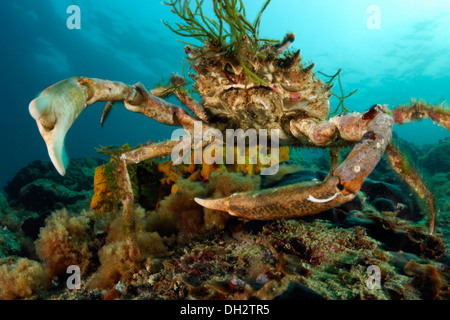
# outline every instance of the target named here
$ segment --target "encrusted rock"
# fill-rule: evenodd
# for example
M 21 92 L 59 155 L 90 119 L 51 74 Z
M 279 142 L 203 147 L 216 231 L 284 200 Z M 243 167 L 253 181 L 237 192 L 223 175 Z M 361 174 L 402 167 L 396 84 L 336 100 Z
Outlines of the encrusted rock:
M 65 176 L 61 176 L 54 168 L 52 163 L 49 161 L 34 161 L 20 170 L 11 181 L 9 181 L 4 189 L 6 193 L 9 202 L 16 200 L 20 197 L 21 189 L 25 186 L 34 181 L 40 179 L 46 179 L 74 191 L 93 190 L 93 178 L 96 167 L 105 162 L 104 160 L 95 158 L 72 159 Z
M 4 257 L 12 255 L 17 255 L 19 254 L 21 250 L 21 246 L 20 242 L 16 237 L 14 233 L 10 231 L 7 227 L 1 227 L 0 230 L 0 257 Z
M 440 140 L 437 144 L 433 145 L 429 151 L 420 159 L 420 165 L 425 169 L 427 173 L 431 174 L 442 173 L 446 173 L 450 172 L 450 139 L 448 138 L 444 140 Z

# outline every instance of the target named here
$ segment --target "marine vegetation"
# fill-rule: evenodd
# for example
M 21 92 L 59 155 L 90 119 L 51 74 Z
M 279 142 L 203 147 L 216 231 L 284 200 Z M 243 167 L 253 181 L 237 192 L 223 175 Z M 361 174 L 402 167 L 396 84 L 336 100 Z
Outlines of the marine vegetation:
M 189 74 L 193 81 L 191 92 L 188 88 L 188 81 L 183 77 L 172 75 L 170 82 L 148 91 L 141 83 L 130 85 L 120 82 L 76 76 L 59 82 L 46 89 L 28 105 L 30 113 L 37 123 L 40 132 L 46 143 L 50 158 L 59 173 L 64 176 L 69 162 L 64 146 L 66 133 L 82 111 L 88 106 L 100 101 L 107 102 L 101 123 L 111 110 L 112 103 L 122 100 L 126 109 L 143 114 L 163 124 L 182 127 L 192 138 L 196 134 L 194 128 L 199 126 L 203 132 L 211 131 L 224 133 L 228 129 L 267 130 L 268 138 L 273 140 L 276 131 L 281 146 L 329 149 L 331 162 L 329 173 L 321 179 L 262 189 L 247 186 L 226 194 L 220 192 L 212 195 L 192 189 L 189 195 L 195 198 L 197 209 L 187 206 L 185 210 L 198 210 L 198 204 L 210 212 L 224 212 L 227 217 L 232 216 L 247 220 L 277 220 L 317 214 L 344 204 L 355 198 L 365 181 L 385 153 L 391 167 L 411 188 L 422 202 L 429 216 L 429 233 L 433 232 L 437 213 L 433 196 L 420 176 L 392 140 L 393 125 L 416 121 L 427 117 L 450 130 L 450 111 L 446 108 L 416 101 L 390 109 L 385 105 L 374 104 L 365 113 L 348 112 L 342 102 L 355 92 L 345 95 L 342 89 L 339 95 L 332 92 L 334 79 L 340 80 L 340 70 L 325 82 L 313 71 L 315 64 L 305 65 L 299 51 L 288 50 L 296 37 L 289 32 L 281 42 L 260 38 L 259 31 L 262 14 L 271 1 L 266 1 L 256 18 L 252 22 L 247 16 L 242 0 L 212 0 L 214 17 L 207 17 L 203 12 L 202 1 L 174 0 L 166 3 L 182 21 L 174 25 L 164 22 L 175 34 L 194 41 L 184 47 L 190 67 L 195 73 Z M 140 254 L 147 249 L 143 245 L 141 230 L 136 221 L 135 204 L 136 200 L 135 168 L 146 161 L 170 155 L 174 148 L 184 141 L 180 139 L 142 145 L 136 148 L 119 149 L 112 162 L 113 169 L 109 174 L 114 182 L 114 192 L 103 190 L 120 203 L 122 228 L 128 245 L 117 249 L 121 256 L 126 252 L 131 262 L 140 261 Z M 210 283 L 216 292 L 236 290 L 238 282 L 226 284 Z M 152 162 L 145 170 L 165 173 L 166 179 L 176 167 L 163 168 Z M 330 97 L 334 94 L 340 101 L 335 113 L 341 108 L 343 112 L 336 115 L 330 113 Z M 283 266 L 278 266 L 264 283 L 279 277 L 279 273 L 290 274 Z M 199 248 L 191 259 L 205 260 L 210 253 Z M 162 99 L 174 94 L 188 110 Z M 296 247 L 296 239 L 283 239 L 281 235 L 276 235 L 283 244 Z M 339 150 L 350 146 L 352 150 L 341 163 Z M 202 138 L 200 145 L 189 145 L 194 149 L 207 147 L 212 141 Z M 186 190 L 177 195 L 180 203 L 185 203 Z M 188 288 L 194 295 L 203 289 L 192 285 Z M 419 267 L 410 266 L 410 272 L 421 272 Z M 280 255 L 269 244 L 268 249 L 275 256 Z M 200 100 L 195 100 L 192 90 L 199 95 Z M 386 222 L 373 216 L 373 221 Z M 290 228 L 302 228 L 295 223 Z M 156 251 L 166 251 L 161 245 Z M 375 248 L 370 242 L 367 247 Z M 169 268 L 183 268 L 178 265 Z

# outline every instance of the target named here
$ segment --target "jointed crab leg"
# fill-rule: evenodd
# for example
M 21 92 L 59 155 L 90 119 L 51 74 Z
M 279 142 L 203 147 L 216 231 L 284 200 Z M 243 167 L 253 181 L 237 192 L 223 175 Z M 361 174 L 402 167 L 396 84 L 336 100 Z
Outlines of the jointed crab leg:
M 35 99 L 30 103 L 29 110 L 31 114 L 36 121 L 47 146 L 51 160 L 60 174 L 64 175 L 68 163 L 68 159 L 64 149 L 64 139 L 69 128 L 86 106 L 99 101 L 124 101 L 125 107 L 132 111 L 142 113 L 164 124 L 183 126 L 188 132 L 192 132 L 196 118 L 190 115 L 182 108 L 169 103 L 146 91 L 143 85 L 139 84 L 132 86 L 119 82 L 81 77 L 74 77 L 62 81 L 46 89 Z M 134 197 L 127 168 L 128 165 L 138 163 L 145 160 L 171 154 L 172 148 L 181 141 L 165 141 L 165 142 L 144 146 L 122 154 L 117 162 L 115 173 L 118 189 L 118 196 L 122 203 L 127 242 L 130 246 L 129 253 L 131 260 L 136 261 L 139 255 L 134 225 L 133 207 Z M 207 129 L 205 124 L 202 128 Z
M 208 122 L 208 118 L 203 108 L 190 94 L 190 93 L 184 90 L 178 90 L 174 92 L 176 96 L 180 101 L 181 103 L 187 107 L 200 119 L 205 122 Z
M 195 116 L 205 122 L 208 122 L 207 116 L 201 104 L 195 100 L 187 90 L 183 87 L 187 84 L 184 78 L 178 75 L 172 73 L 171 79 L 171 83 L 169 85 L 158 87 L 149 91 L 151 94 L 159 98 L 164 98 L 174 94 L 180 101 L 184 105 L 191 111 L 193 112 Z
M 134 202 L 134 195 L 132 189 L 131 182 L 127 168 L 130 165 L 139 163 L 143 161 L 160 157 L 170 154 L 175 146 L 181 142 L 181 140 L 170 140 L 141 147 L 129 151 L 121 155 L 115 171 L 115 176 L 118 189 L 118 194 L 119 198 L 122 203 L 122 214 L 126 231 L 126 236 L 129 247 L 129 256 L 132 261 L 137 261 L 139 254 L 135 230 L 135 223 L 133 206 Z
M 367 112 L 360 116 L 359 120 L 354 120 L 357 116 L 347 122 L 346 117 L 350 118 L 350 115 L 341 117 L 343 122 L 337 124 L 342 137 L 344 132 L 349 136 L 357 136 L 363 133 L 362 137 L 347 157 L 334 171 L 334 176 L 338 176 L 340 180 L 340 185 L 344 188 L 342 192 L 346 194 L 358 192 L 362 184 L 378 163 L 392 137 L 392 127 L 394 123 L 393 118 L 382 110 L 378 104 Z M 351 133 L 353 128 L 361 133 Z
M 142 99 L 139 104 L 132 104 L 125 101 L 125 107 L 129 110 L 134 112 L 141 113 L 161 123 L 169 125 L 182 126 L 187 130 L 191 131 L 194 126 L 194 121 L 200 121 L 200 120 L 190 115 L 182 108 L 166 101 L 149 93 L 142 84 L 139 83 L 134 86 L 137 90 Z
M 132 261 L 137 261 L 139 254 L 135 229 L 135 222 L 133 206 L 134 204 L 134 196 L 130 179 L 127 167 L 128 165 L 138 163 L 149 159 L 161 157 L 170 154 L 173 148 L 180 141 L 172 140 L 162 142 L 140 147 L 129 151 L 121 155 L 116 164 L 115 177 L 118 190 L 117 195 L 122 204 L 122 215 L 126 232 L 126 239 L 129 246 L 129 256 Z
M 117 198 L 121 201 L 122 205 L 122 213 L 123 221 L 125 229 L 125 235 L 128 246 L 128 255 L 132 261 L 136 262 L 139 256 L 139 251 L 135 229 L 135 223 L 133 206 L 134 202 L 134 196 L 132 188 L 131 182 L 127 168 L 126 160 L 121 157 L 117 162 L 115 170 L 115 179 L 118 187 Z
M 134 197 L 127 167 L 129 165 L 136 164 L 142 161 L 163 156 L 170 154 L 172 150 L 181 140 L 171 140 L 140 147 L 125 153 L 120 156 L 119 162 L 115 175 L 122 203 L 122 213 L 126 230 L 127 241 L 129 245 L 129 256 L 132 261 L 137 261 L 139 254 L 139 250 L 136 237 L 134 221 L 134 211 L 133 209 Z M 185 130 L 193 134 L 194 124 L 197 119 L 191 116 L 183 109 L 177 106 L 171 104 L 147 92 L 141 83 L 134 86 L 142 98 L 139 105 L 134 105 L 125 101 L 125 107 L 132 111 L 144 114 L 162 123 L 170 125 L 179 125 L 183 126 Z M 203 124 L 203 129 L 208 128 Z
M 338 166 L 340 157 L 339 150 L 338 148 L 330 148 L 329 152 L 330 156 L 330 171 L 328 175 L 327 174 L 327 178 L 331 176 L 336 168 Z
M 427 104 L 421 101 L 413 101 L 411 104 L 401 105 L 396 108 L 392 111 L 395 123 L 401 124 L 414 121 L 420 120 L 426 117 L 430 118 L 434 122 L 450 131 L 450 111 L 448 108 L 444 108 L 443 105 L 436 106 L 431 104 Z
M 386 154 L 389 162 L 394 171 L 402 178 L 427 206 L 429 211 L 429 216 L 430 234 L 432 234 L 434 230 L 436 215 L 436 210 L 433 193 L 429 190 L 417 171 L 413 168 L 406 158 L 400 151 L 397 146 L 390 143 L 386 149 Z
M 147 92 L 140 83 L 132 86 L 119 82 L 81 77 L 73 77 L 57 83 L 47 88 L 35 99 L 30 103 L 29 108 L 30 113 L 36 121 L 40 132 L 46 143 L 50 158 L 60 174 L 64 176 L 68 163 L 68 158 L 64 145 L 65 136 L 70 127 L 80 114 L 87 106 L 99 101 L 124 101 L 125 105 L 129 110 L 142 113 L 162 123 L 187 127 L 193 126 L 194 117 L 190 116 L 184 109 L 169 103 Z M 111 105 L 107 106 L 108 111 Z
M 300 140 L 307 136 L 314 146 L 326 146 L 336 138 L 337 130 L 336 126 L 331 123 L 327 121 L 319 121 L 311 119 L 303 119 L 298 121 L 294 120 L 291 120 L 290 125 L 290 130 L 295 137 Z
M 317 213 L 334 207 L 353 199 L 367 176 L 371 173 L 380 159 L 392 135 L 391 130 L 394 122 L 391 116 L 383 112 L 380 108 L 376 108 L 369 114 L 359 114 L 343 116 L 333 121 L 339 129 L 342 136 L 348 135 L 353 136 L 361 135 L 362 137 L 348 156 L 334 171 L 331 176 L 321 183 L 298 184 L 252 192 L 238 193 L 222 199 L 210 200 L 196 198 L 197 202 L 204 207 L 227 212 L 232 215 L 248 219 L 267 220 L 302 216 Z

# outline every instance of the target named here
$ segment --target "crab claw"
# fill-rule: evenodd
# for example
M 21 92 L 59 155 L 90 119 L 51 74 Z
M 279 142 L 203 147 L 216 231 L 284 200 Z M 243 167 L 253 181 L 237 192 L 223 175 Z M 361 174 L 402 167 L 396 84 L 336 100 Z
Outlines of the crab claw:
M 65 175 L 69 160 L 65 149 L 64 142 L 66 134 L 73 123 L 86 106 L 87 95 L 85 91 L 80 87 L 76 77 L 73 77 L 54 84 L 46 89 L 36 98 L 29 103 L 29 111 L 32 117 L 36 120 L 40 133 L 46 144 L 51 161 L 57 170 L 61 175 Z
M 267 220 L 298 217 L 321 212 L 353 199 L 355 194 L 343 195 L 338 188 L 339 180 L 337 177 L 333 177 L 321 183 L 315 182 L 307 182 L 275 188 L 240 193 L 236 193 L 228 197 L 217 199 L 206 199 L 194 198 L 197 203 L 206 208 L 226 212 L 230 215 L 246 219 L 259 220 Z
M 204 207 L 215 210 L 224 211 L 231 215 L 246 219 L 259 220 L 266 220 L 299 217 L 317 213 L 333 208 L 351 200 L 355 197 L 361 186 L 380 160 L 392 135 L 391 129 L 394 123 L 394 119 L 379 108 L 375 108 L 369 119 L 365 114 L 343 116 L 335 119 L 336 125 L 341 135 L 345 134 L 355 141 L 357 135 L 359 139 L 354 148 L 343 162 L 333 170 L 323 182 L 311 181 L 301 182 L 285 186 L 233 194 L 228 197 L 217 199 L 203 199 L 195 198 L 196 202 Z
M 208 208 L 213 210 L 224 211 L 229 213 L 232 214 L 232 212 L 230 212 L 230 197 L 223 198 L 217 199 L 205 199 L 197 198 L 198 197 L 194 198 L 195 202 L 196 202 L 203 207 Z
M 57 170 L 61 175 L 65 175 L 69 160 L 64 145 L 65 136 L 70 127 L 87 105 L 90 105 L 98 101 L 122 101 L 139 104 L 141 96 L 137 92 L 134 86 L 130 86 L 121 82 L 112 81 L 85 77 L 72 77 L 57 83 L 47 88 L 35 99 L 29 104 L 29 111 L 31 115 L 36 121 L 40 132 L 47 146 L 48 152 L 52 162 Z

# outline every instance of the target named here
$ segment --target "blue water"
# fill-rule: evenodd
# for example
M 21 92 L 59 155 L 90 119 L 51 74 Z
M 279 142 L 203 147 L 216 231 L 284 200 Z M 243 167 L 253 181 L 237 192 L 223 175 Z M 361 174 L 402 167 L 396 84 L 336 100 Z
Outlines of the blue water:
M 0 119 L 1 154 L 0 186 L 4 185 L 21 167 L 34 160 L 48 160 L 46 148 L 35 123 L 28 112 L 28 103 L 41 91 L 51 84 L 75 75 L 117 80 L 132 84 L 140 81 L 149 88 L 163 77 L 170 76 L 171 72 L 181 73 L 185 45 L 175 40 L 182 38 L 173 34 L 161 23 L 161 18 L 170 22 L 177 21 L 167 6 L 163 6 L 159 0 L 15 0 L 2 2 L 0 25 L 2 48 L 0 55 L 0 104 L 2 112 Z M 450 0 L 415 1 L 411 0 L 313 0 L 272 0 L 262 19 L 261 36 L 281 40 L 287 32 L 294 32 L 296 36 L 294 47 L 302 50 L 302 58 L 316 63 L 316 70 L 331 74 L 343 67 L 342 80 L 346 93 L 358 88 L 358 92 L 345 102 L 349 110 L 362 111 L 377 103 L 393 106 L 410 101 L 413 96 L 435 104 L 450 98 Z M 173 128 L 116 106 L 102 130 L 100 126 L 100 118 L 104 104 L 99 103 L 87 108 L 68 133 L 66 141 L 67 151 L 72 158 L 99 155 L 93 150 L 100 145 L 136 144 L 150 140 L 154 141 L 169 138 Z M 435 141 L 449 136 L 448 131 L 433 124 L 429 120 L 394 128 L 401 138 L 421 144 Z M 81 29 L 69 30 L 65 24 L 70 15 L 66 11 L 71 4 L 81 8 Z M 374 12 L 366 12 L 370 5 L 376 5 L 380 11 L 379 28 L 369 29 L 367 23 Z M 254 17 L 264 1 L 244 0 L 248 16 Z

